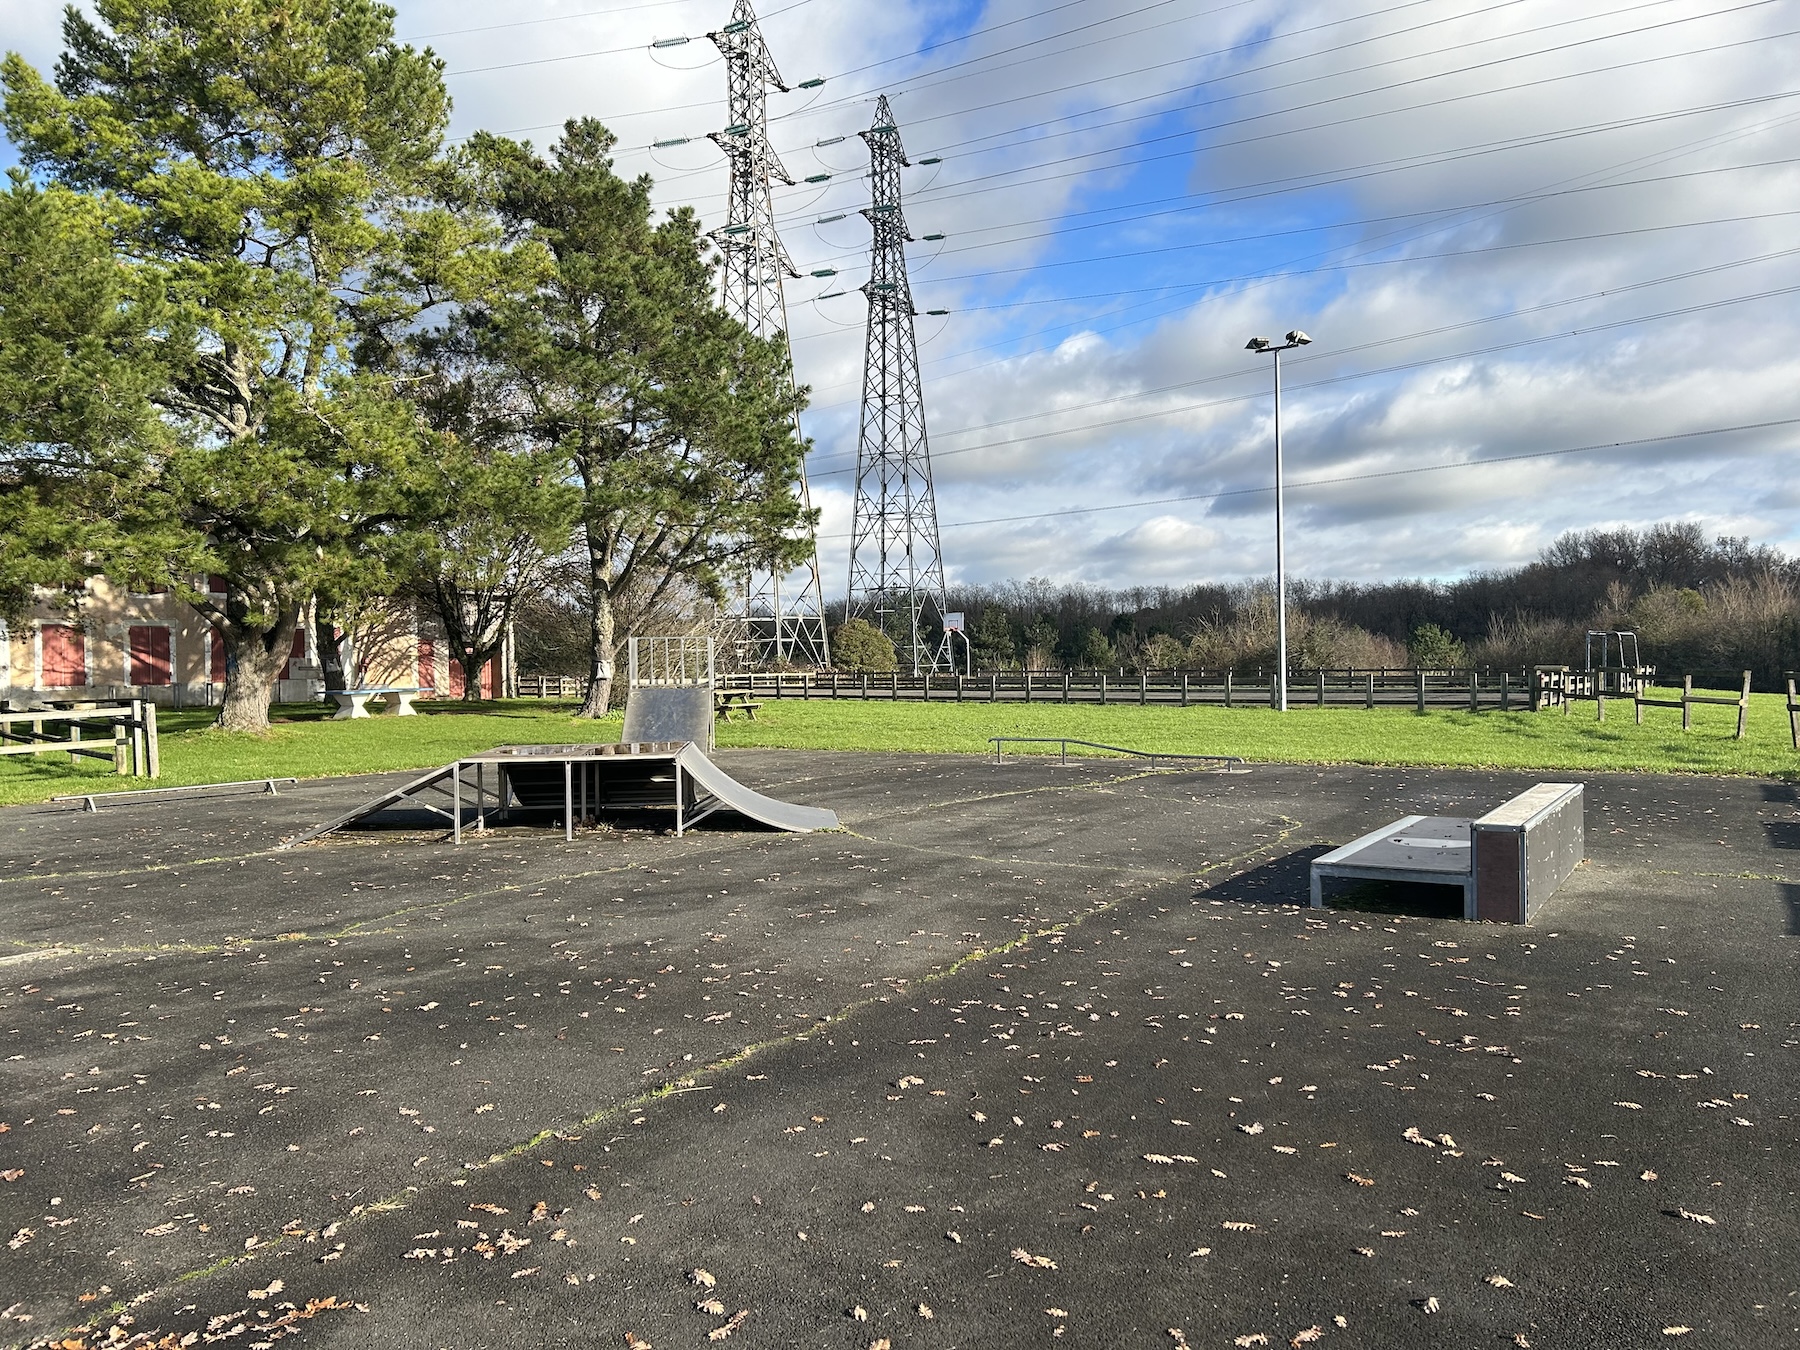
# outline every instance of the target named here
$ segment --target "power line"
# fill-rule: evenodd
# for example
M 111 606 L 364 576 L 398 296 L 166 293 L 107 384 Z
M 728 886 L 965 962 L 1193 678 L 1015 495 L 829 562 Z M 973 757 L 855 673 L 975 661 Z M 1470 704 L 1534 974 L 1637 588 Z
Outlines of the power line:
M 1800 284 L 1724 299 L 1507 342 L 1461 352 L 1434 356 L 1288 386 L 1290 390 L 1312 389 L 1537 345 L 1799 292 Z M 1169 408 L 967 446 L 936 452 L 937 459 L 1033 441 L 1079 434 L 1225 406 L 1261 398 L 1260 392 L 1231 397 L 1180 404 Z M 815 478 L 843 475 L 846 469 L 811 474 Z M 1800 252 L 1798 247 L 1766 257 L 1786 256 Z M 1235 373 L 1192 384 L 1234 377 Z M 961 434 L 941 431 L 939 436 Z M 1305 359 L 1327 359 L 1322 355 Z
M 1789 157 L 1780 159 L 1760 161 L 1742 165 L 1720 166 L 1711 169 L 1693 170 L 1678 174 L 1660 175 L 1652 178 L 1627 180 L 1613 183 L 1600 183 L 1574 187 L 1561 187 L 1554 184 L 1541 192 L 1522 195 L 1514 206 L 1504 206 L 1488 215 L 1501 214 L 1530 204 L 1535 201 L 1570 194 L 1650 185 L 1719 173 L 1735 172 L 1752 169 L 1784 166 L 1800 161 L 1798 157 Z M 1649 160 L 1666 160 L 1693 152 L 1708 140 L 1717 141 L 1742 138 L 1747 132 L 1721 137 L 1708 137 L 1684 147 L 1679 147 L 1672 151 L 1650 156 L 1644 156 L 1614 168 L 1618 173 Z M 996 342 L 986 343 L 945 354 L 926 363 L 935 366 L 957 358 L 1012 345 L 1016 338 L 1009 338 Z M 955 373 L 964 374 L 1023 355 L 1042 350 L 1043 347 L 1033 348 L 975 366 L 967 367 Z M 1040 336 L 1087 323 L 1087 318 L 1073 322 L 1049 326 L 1026 336 Z M 1133 320 L 1126 324 L 1090 329 L 1097 334 L 1109 332 L 1157 317 L 1169 310 L 1163 310 L 1143 318 Z M 1264 284 L 1285 278 L 1292 273 L 1277 269 L 1261 280 Z M 1793 120 L 1792 116 L 1775 120 L 1752 130 L 1763 130 L 1768 125 Z M 815 405 L 815 410 L 844 405 L 840 404 Z M 1142 304 L 1126 307 L 1126 310 L 1144 308 L 1150 301 Z M 842 384 L 824 387 L 831 389 L 846 387 Z M 1465 221 L 1460 224 L 1471 224 L 1475 221 Z M 1187 302 L 1181 300 L 1174 308 Z M 1302 262 L 1310 260 L 1303 258 L 1295 261 Z M 1460 222 L 1453 222 L 1451 226 L 1442 227 L 1449 228 Z M 1566 183 L 1572 180 L 1562 180 Z
M 1629 448 L 1666 442 L 1799 425 L 1800 418 L 1788 418 L 1572 447 L 1355 474 L 1285 482 L 1286 491 L 1292 491 L 1471 468 Z M 1231 489 L 1209 493 L 1181 495 L 1035 513 L 944 523 L 943 529 L 965 528 L 1094 514 L 1153 506 L 1209 501 L 1272 492 L 1273 486 Z M 820 538 L 842 539 L 847 535 L 824 535 Z

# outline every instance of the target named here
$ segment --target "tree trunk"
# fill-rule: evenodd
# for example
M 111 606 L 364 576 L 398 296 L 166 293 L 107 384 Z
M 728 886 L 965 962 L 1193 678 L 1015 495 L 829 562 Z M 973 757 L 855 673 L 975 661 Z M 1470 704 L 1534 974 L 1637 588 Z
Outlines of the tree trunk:
M 323 682 L 327 689 L 346 689 L 350 687 L 343 662 L 342 641 L 334 616 L 321 606 L 315 617 L 315 641 L 319 655 Z
M 227 667 L 223 705 L 214 726 L 225 731 L 265 732 L 270 728 L 269 711 L 279 673 L 288 658 L 299 615 L 297 608 L 284 611 L 272 630 L 229 621 L 223 627 Z
M 483 697 L 481 686 L 481 672 L 500 651 L 497 645 L 473 652 L 459 651 L 453 653 L 454 658 L 462 669 L 464 674 L 463 701 L 480 701 Z
M 610 579 L 602 571 L 602 564 L 596 559 L 591 587 L 590 644 L 592 663 L 586 696 L 577 716 L 585 718 L 597 718 L 605 716 L 609 709 L 613 685 L 613 662 L 616 648 L 615 617 L 607 584 Z

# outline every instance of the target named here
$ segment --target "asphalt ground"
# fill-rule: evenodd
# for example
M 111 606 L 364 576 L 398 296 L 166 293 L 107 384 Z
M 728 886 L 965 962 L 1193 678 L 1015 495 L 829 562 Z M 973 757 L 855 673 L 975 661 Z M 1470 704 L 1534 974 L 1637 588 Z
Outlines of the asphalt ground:
M 1588 860 L 1528 929 L 1429 918 L 1426 894 L 1359 892 L 1337 911 L 1302 910 L 1310 858 L 1402 814 L 1478 814 L 1534 780 L 1504 773 L 1262 766 L 1237 774 L 897 755 L 735 752 L 720 762 L 759 791 L 839 810 L 843 832 L 803 836 L 750 832 L 719 816 L 681 840 L 646 829 L 502 829 L 454 849 L 430 831 L 352 832 L 283 853 L 271 845 L 404 777 L 339 780 L 288 792 L 80 811 L 28 806 L 0 813 L 0 1345 L 200 1344 L 437 1347 L 754 1345 L 824 1347 L 1198 1346 L 1776 1346 L 1800 1337 L 1800 1164 L 1796 1160 L 1800 821 L 1792 787 L 1753 780 L 1639 776 L 1588 778 Z

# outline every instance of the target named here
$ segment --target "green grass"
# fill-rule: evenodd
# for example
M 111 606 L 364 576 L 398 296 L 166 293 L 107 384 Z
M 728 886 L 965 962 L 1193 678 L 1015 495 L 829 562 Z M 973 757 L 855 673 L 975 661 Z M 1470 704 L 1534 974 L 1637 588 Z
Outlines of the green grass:
M 765 700 L 758 721 L 719 724 L 720 746 L 979 754 L 990 752 L 989 736 L 1065 736 L 1147 750 L 1235 755 L 1263 761 L 1481 767 L 1574 771 L 1643 771 L 1800 777 L 1800 755 L 1791 746 L 1784 703 L 1780 695 L 1752 695 L 1747 739 L 1734 741 L 1735 708 L 1698 707 L 1695 730 L 1682 734 L 1677 710 L 1647 709 L 1645 726 L 1634 726 L 1629 702 L 1611 701 L 1605 724 L 1595 721 L 1593 704 L 1578 705 L 1569 713 L 1428 711 L 1423 717 L 1405 709 L 1295 708 L 1283 716 L 1265 708 L 1160 707 L 837 700 Z M 313 707 L 277 708 L 277 724 L 267 737 L 212 732 L 205 709 L 162 714 L 162 787 L 273 776 L 318 777 L 429 767 L 502 743 L 612 742 L 621 728 L 617 715 L 598 723 L 575 720 L 570 705 L 520 701 L 430 706 L 419 717 L 334 721 Z M 36 802 L 61 793 L 143 787 L 143 780 L 117 778 L 96 761 L 71 769 L 62 755 L 0 760 L 0 803 Z M 1054 747 L 1012 747 L 1010 752 L 1054 752 Z

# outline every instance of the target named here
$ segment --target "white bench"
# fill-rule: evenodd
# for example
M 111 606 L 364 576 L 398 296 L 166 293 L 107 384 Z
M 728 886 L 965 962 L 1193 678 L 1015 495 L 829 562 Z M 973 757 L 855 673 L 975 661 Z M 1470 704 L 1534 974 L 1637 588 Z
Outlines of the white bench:
M 412 703 L 423 692 L 418 688 L 372 687 L 346 690 L 326 690 L 327 695 L 335 700 L 339 709 L 330 720 L 341 720 L 371 717 L 367 705 L 371 699 L 380 699 L 385 710 L 395 716 L 417 715 Z

